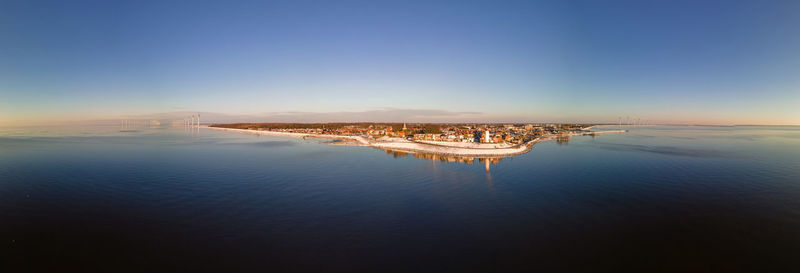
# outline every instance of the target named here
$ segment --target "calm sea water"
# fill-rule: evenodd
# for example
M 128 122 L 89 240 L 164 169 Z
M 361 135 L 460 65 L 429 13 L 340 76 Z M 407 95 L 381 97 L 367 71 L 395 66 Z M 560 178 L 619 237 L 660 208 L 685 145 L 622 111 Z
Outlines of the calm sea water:
M 25 128 L 0 128 L 0 232 L 6 264 L 23 271 L 46 268 L 86 271 L 295 271 L 358 271 L 395 272 L 481 270 L 486 271 L 597 271 L 604 269 L 640 271 L 705 271 L 800 272 L 800 127 L 689 127 L 669 126 L 629 128 L 631 133 L 572 138 L 568 143 L 547 142 L 536 144 L 530 153 L 496 161 L 487 173 L 485 161 L 449 162 L 445 159 L 427 160 L 421 156 L 390 154 L 374 148 L 322 145 L 313 140 L 258 136 L 208 130 L 134 128 L 121 130 L 117 127 Z

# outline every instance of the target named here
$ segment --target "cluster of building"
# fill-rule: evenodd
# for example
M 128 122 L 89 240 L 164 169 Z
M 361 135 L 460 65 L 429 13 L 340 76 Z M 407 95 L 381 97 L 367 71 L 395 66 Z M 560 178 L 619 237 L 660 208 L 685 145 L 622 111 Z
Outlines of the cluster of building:
M 540 125 L 532 125 L 534 124 L 522 125 L 509 124 L 501 125 L 493 125 L 450 125 L 442 127 L 441 132 L 435 133 L 422 133 L 414 134 L 412 139 L 416 141 L 436 141 L 455 142 L 478 143 L 505 143 L 520 144 L 541 136 L 558 135 L 581 130 L 582 126 L 574 126 L 558 124 Z
M 472 143 L 476 142 L 483 143 L 523 143 L 526 133 L 521 130 L 516 130 L 504 127 L 486 126 L 479 127 L 465 126 L 449 126 L 442 129 L 441 133 L 428 133 L 414 134 L 412 139 L 416 141 L 432 141 L 461 142 Z

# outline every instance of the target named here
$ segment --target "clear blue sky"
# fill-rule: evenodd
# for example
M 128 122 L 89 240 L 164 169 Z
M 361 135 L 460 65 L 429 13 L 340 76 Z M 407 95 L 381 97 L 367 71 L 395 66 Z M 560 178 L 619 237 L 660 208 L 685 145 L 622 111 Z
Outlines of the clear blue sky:
M 196 111 L 235 114 L 372 112 L 383 109 L 402 109 L 412 120 L 445 121 L 473 118 L 490 121 L 563 121 L 616 122 L 619 116 L 641 117 L 655 122 L 737 124 L 800 124 L 800 1 L 768 1 L 416 1 L 214 1 L 94 1 L 0 1 L 0 124 L 108 118 L 161 112 Z M 440 110 L 450 114 L 427 116 Z

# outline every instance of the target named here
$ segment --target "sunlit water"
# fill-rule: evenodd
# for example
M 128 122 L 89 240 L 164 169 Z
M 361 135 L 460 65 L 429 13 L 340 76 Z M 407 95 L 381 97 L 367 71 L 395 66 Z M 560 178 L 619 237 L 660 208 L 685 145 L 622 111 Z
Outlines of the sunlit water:
M 100 127 L 40 128 L 0 128 L 0 231 L 5 259 L 18 268 L 50 268 L 111 271 L 192 270 L 224 272 L 246 271 L 358 271 L 393 272 L 484 270 L 596 271 L 602 269 L 653 271 L 709 271 L 794 272 L 800 265 L 800 127 L 686 127 L 631 127 L 629 133 L 574 137 L 567 143 L 547 142 L 536 144 L 530 153 L 493 161 L 487 173 L 485 161 L 394 154 L 368 147 L 322 145 L 315 140 L 259 136 L 209 130 Z

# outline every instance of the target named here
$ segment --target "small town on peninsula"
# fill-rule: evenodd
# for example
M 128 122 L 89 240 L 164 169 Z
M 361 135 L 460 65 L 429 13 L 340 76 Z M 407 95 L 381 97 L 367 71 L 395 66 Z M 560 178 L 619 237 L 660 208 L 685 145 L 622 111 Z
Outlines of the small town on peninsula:
M 235 123 L 233 124 L 215 124 L 210 127 L 277 132 L 321 135 L 346 136 L 365 136 L 373 139 L 392 138 L 398 138 L 413 141 L 425 141 L 448 142 L 502 144 L 523 144 L 535 139 L 545 137 L 562 136 L 587 133 L 594 126 L 587 124 L 489 124 L 467 123 L 458 124 L 420 123 Z

